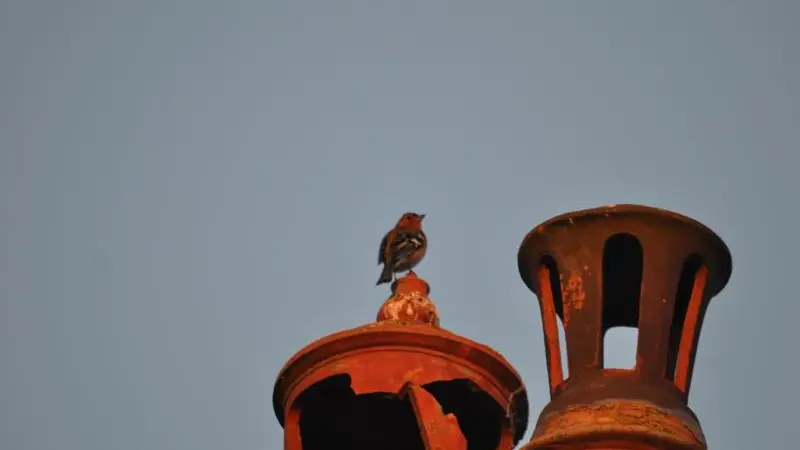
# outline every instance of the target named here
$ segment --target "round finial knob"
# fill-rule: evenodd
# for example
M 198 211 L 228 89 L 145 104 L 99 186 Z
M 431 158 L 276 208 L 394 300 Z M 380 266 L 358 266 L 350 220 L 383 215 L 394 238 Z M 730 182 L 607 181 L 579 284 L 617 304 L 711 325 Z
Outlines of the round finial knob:
M 377 315 L 377 322 L 388 321 L 426 324 L 439 329 L 439 318 L 438 311 L 435 305 L 428 297 L 431 288 L 426 281 L 420 278 L 412 271 L 405 276 L 396 280 L 392 285 L 392 295 L 384 302 Z

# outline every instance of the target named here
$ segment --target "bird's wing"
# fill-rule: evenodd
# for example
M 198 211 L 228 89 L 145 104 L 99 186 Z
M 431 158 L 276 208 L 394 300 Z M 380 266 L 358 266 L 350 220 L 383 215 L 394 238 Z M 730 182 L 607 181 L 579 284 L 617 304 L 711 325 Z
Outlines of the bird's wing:
M 419 231 L 399 231 L 391 243 L 391 251 L 395 264 L 404 261 L 413 253 L 423 247 L 424 247 L 426 239 L 424 234 Z
M 380 244 L 379 251 L 378 259 L 378 263 L 379 265 L 385 263 L 386 261 L 385 257 L 387 244 L 388 242 L 390 233 L 387 233 L 383 238 Z

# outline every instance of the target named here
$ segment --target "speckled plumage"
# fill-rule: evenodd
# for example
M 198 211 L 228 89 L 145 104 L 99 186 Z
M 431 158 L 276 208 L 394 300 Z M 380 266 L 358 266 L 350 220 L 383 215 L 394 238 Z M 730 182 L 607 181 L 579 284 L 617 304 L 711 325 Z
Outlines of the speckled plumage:
M 376 285 L 391 282 L 396 272 L 409 271 L 423 259 L 427 248 L 427 238 L 422 229 L 422 221 L 426 215 L 406 212 L 398 221 L 394 228 L 387 233 L 383 238 L 380 245 L 378 263 L 384 265 L 382 272 Z

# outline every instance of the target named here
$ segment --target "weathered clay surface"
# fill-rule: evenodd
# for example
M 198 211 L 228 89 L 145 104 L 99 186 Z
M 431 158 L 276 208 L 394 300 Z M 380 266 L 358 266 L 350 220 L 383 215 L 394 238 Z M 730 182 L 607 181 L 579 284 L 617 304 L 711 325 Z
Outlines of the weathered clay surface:
M 687 403 L 702 322 L 710 299 L 723 289 L 731 275 L 731 256 L 724 242 L 712 231 L 697 221 L 673 212 L 636 205 L 615 205 L 560 215 L 536 227 L 525 237 L 518 254 L 519 271 L 525 283 L 538 296 L 542 317 L 551 401 L 542 411 L 532 441 L 524 448 L 533 449 L 636 448 L 702 450 L 706 445 L 700 425 Z M 603 355 L 604 335 L 608 329 L 620 326 L 637 328 L 638 334 L 636 365 L 632 370 L 609 369 L 604 366 Z M 562 367 L 557 320 L 563 322 L 567 353 L 568 379 Z

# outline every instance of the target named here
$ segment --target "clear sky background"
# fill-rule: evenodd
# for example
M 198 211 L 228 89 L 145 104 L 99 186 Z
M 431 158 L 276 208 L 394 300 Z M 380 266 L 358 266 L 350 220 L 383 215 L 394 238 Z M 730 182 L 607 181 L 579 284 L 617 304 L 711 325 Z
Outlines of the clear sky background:
M 690 405 L 698 413 L 712 449 L 790 448 L 796 436 L 798 352 L 797 236 L 800 156 L 800 1 L 539 2 L 103 0 L 5 0 L 0 7 L 0 448 L 4 450 L 262 450 L 282 447 L 282 433 L 271 406 L 272 385 L 282 364 L 300 348 L 323 335 L 372 321 L 388 289 L 375 286 L 378 240 L 405 210 L 425 213 L 431 250 L 417 272 L 429 281 L 445 327 L 497 349 L 515 365 L 528 387 L 533 421 L 548 399 L 539 306 L 517 275 L 516 253 L 523 236 L 536 224 L 562 212 L 610 203 L 639 203 L 672 209 L 702 221 L 724 237 L 735 259 L 730 286 L 712 303 L 702 335 Z M 607 341 L 609 365 L 632 365 L 634 339 L 630 333 L 616 333 Z

